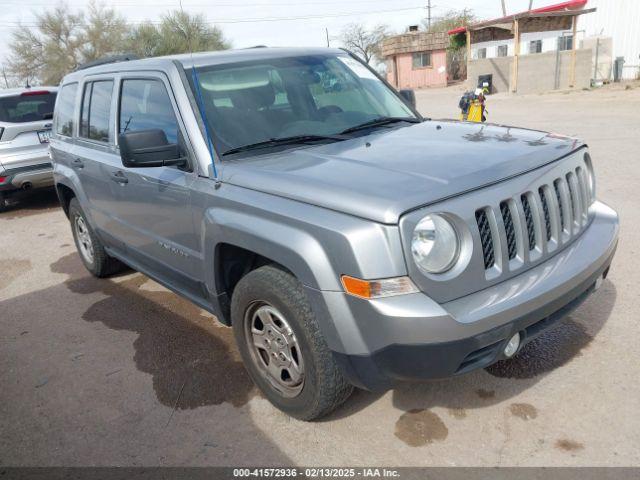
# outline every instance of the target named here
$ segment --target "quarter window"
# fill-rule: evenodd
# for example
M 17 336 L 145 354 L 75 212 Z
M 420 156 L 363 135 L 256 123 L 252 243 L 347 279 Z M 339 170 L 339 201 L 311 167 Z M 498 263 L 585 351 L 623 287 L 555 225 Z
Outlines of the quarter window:
M 106 143 L 110 141 L 109 123 L 110 117 L 110 111 L 113 87 L 113 80 L 96 81 L 85 84 L 83 96 L 80 129 L 80 136 L 86 138 Z
M 412 59 L 413 69 L 429 67 L 431 66 L 431 52 L 418 52 L 413 54 Z
M 178 124 L 170 98 L 164 85 L 161 81 L 153 79 L 131 79 L 122 81 L 118 134 L 134 131 L 158 129 L 163 130 L 169 143 L 178 143 Z
M 78 86 L 77 83 L 64 85 L 58 97 L 55 112 L 55 131 L 57 134 L 69 137 L 73 135 L 75 100 Z

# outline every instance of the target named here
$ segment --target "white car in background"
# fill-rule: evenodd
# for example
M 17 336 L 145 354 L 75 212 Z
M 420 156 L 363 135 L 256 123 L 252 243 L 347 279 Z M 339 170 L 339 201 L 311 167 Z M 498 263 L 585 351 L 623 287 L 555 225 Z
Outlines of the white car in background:
M 52 169 L 48 151 L 49 140 L 57 91 L 57 87 L 27 87 L 16 89 L 0 90 L 0 212 L 7 204 L 7 199 L 16 191 L 53 186 Z

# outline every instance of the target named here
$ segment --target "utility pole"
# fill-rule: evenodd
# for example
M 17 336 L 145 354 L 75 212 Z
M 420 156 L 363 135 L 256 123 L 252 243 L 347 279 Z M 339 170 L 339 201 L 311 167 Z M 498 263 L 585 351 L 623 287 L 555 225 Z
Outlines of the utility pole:
M 533 4 L 533 0 L 530 0 L 529 3 L 529 9 L 527 10 L 531 11 L 532 9 Z
M 328 29 L 329 28 L 325 27 L 326 39 L 327 47 L 330 47 L 330 43 Z
M 506 11 L 505 0 L 501 0 L 502 9 L 503 13 L 503 16 L 506 17 L 507 15 Z
M 428 0 L 427 7 L 427 24 L 428 30 L 431 30 L 431 0 Z

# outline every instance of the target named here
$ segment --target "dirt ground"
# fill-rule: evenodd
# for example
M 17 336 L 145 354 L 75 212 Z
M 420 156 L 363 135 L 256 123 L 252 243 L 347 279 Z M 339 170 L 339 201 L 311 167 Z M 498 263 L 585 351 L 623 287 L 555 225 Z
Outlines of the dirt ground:
M 138 273 L 130 273 L 102 281 L 88 276 L 76 254 L 67 220 L 50 193 L 35 194 L 0 216 L 1 273 L 0 286 L 0 465 L 130 465 L 385 465 L 389 466 L 508 465 L 640 465 L 640 381 L 640 350 L 637 346 L 639 314 L 640 254 L 640 158 L 638 154 L 640 87 L 514 97 L 492 96 L 488 102 L 490 121 L 549 130 L 578 136 L 588 141 L 597 172 L 599 197 L 619 211 L 622 223 L 621 239 L 611 272 L 604 286 L 563 323 L 537 341 L 509 365 L 448 380 L 403 386 L 381 395 L 357 391 L 342 409 L 320 422 L 304 423 L 291 419 L 270 406 L 253 387 L 242 366 L 230 330 L 216 324 L 212 317 Z M 419 110 L 434 118 L 456 117 L 460 88 L 418 91 Z

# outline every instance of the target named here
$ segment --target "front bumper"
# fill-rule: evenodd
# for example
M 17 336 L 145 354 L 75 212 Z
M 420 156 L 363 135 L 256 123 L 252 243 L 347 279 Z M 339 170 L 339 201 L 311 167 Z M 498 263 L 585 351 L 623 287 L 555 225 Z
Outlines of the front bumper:
M 607 273 L 616 249 L 619 228 L 617 214 L 604 204 L 596 202 L 593 207 L 595 213 L 592 223 L 573 243 L 545 262 L 515 277 L 470 295 L 439 305 L 422 293 L 369 301 L 360 299 L 338 292 L 315 292 L 310 295 L 315 309 L 334 319 L 328 340 L 329 345 L 350 381 L 360 387 L 372 390 L 391 388 L 396 382 L 448 377 L 485 367 L 502 358 L 502 352 L 508 339 L 517 332 L 521 333 L 524 345 L 580 304 L 594 289 L 596 281 Z

